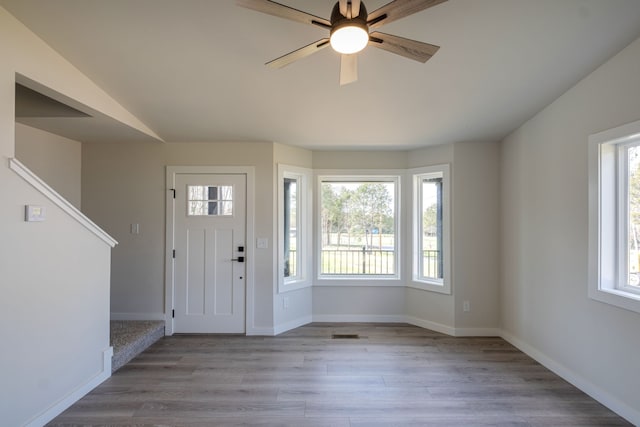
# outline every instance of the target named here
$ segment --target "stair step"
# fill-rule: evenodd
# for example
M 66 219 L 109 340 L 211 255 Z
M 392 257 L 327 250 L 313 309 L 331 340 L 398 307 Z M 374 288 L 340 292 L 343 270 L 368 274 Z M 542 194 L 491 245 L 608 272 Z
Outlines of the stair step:
M 112 359 L 112 372 L 116 371 L 164 336 L 164 321 L 110 321 L 110 341 L 114 351 Z

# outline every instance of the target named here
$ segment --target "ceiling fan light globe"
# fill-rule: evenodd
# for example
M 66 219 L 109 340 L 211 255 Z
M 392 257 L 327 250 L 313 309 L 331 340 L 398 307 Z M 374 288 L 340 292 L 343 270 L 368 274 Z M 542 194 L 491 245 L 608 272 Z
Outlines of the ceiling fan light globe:
M 343 54 L 354 54 L 364 49 L 369 41 L 369 36 L 367 31 L 363 27 L 352 25 L 354 26 L 344 26 L 332 32 L 330 39 L 331 47 L 337 52 Z

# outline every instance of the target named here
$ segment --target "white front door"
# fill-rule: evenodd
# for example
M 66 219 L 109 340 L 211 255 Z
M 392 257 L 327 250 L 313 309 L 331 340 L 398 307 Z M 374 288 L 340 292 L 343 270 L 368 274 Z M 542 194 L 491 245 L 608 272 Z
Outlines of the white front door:
M 175 175 L 174 232 L 175 246 L 174 275 L 174 333 L 245 333 L 245 306 L 246 208 L 246 176 L 242 174 L 197 174 L 179 173 Z

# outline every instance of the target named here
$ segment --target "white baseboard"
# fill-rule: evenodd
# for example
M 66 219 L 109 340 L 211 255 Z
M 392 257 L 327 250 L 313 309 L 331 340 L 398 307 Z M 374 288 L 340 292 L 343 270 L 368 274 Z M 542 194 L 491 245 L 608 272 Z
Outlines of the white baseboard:
M 250 327 L 252 328 L 247 328 L 246 333 L 247 336 L 273 336 L 275 335 L 274 330 L 274 328 L 270 327 Z
M 564 365 L 559 363 L 525 342 L 510 333 L 503 330 L 501 333 L 501 337 L 538 362 L 582 391 L 630 422 L 634 425 L 640 425 L 640 411 L 622 402 L 606 391 L 576 373 Z
M 312 316 L 307 316 L 300 318 L 281 324 L 274 326 L 274 335 L 278 335 L 301 326 L 311 323 L 313 320 Z
M 362 315 L 351 315 L 335 314 L 315 315 L 315 313 L 312 317 L 313 322 L 324 322 L 347 323 L 406 323 L 406 316 L 398 315 L 372 315 L 368 314 Z
M 117 312 L 113 312 L 109 314 L 111 320 L 128 320 L 137 321 L 152 320 L 165 321 L 165 313 L 137 313 Z
M 451 336 L 455 336 L 456 332 L 455 328 L 446 325 L 431 321 L 410 316 L 405 316 L 405 322 L 415 326 L 418 326 L 427 329 L 446 334 Z
M 103 351 L 103 362 L 102 371 L 88 381 L 66 396 L 42 413 L 31 420 L 25 425 L 28 427 L 39 427 L 45 425 L 63 412 L 73 404 L 79 400 L 111 376 L 111 364 L 113 353 L 113 348 L 109 347 Z
M 502 331 L 497 328 L 455 328 L 454 336 L 459 337 L 501 337 Z

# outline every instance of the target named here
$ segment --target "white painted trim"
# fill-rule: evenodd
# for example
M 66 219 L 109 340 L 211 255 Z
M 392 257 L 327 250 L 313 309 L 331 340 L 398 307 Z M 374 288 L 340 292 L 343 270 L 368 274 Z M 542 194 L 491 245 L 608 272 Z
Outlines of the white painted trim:
M 406 316 L 400 315 L 371 315 L 373 314 L 355 315 L 329 314 L 318 315 L 312 315 L 313 322 L 358 323 L 407 323 Z
M 404 268 L 403 232 L 404 228 L 404 178 L 406 174 L 406 169 L 314 169 L 315 193 L 315 201 L 314 218 L 315 228 L 313 232 L 315 241 L 314 266 L 315 273 L 312 286 L 404 286 L 403 280 Z M 327 275 L 323 276 L 320 271 L 320 262 L 322 250 L 321 225 L 320 219 L 322 202 L 322 193 L 321 186 L 324 179 L 358 182 L 362 181 L 373 182 L 390 182 L 394 183 L 395 237 L 395 275 L 373 275 L 333 276 Z
M 270 334 L 263 333 L 264 328 L 258 328 L 254 327 L 255 297 L 255 173 L 255 167 L 251 166 L 166 166 L 166 193 L 165 258 L 165 336 L 173 335 L 174 331 L 173 319 L 171 315 L 174 305 L 174 261 L 172 254 L 175 239 L 174 228 L 174 200 L 170 189 L 175 188 L 175 174 L 244 174 L 246 178 L 246 236 L 245 309 L 245 335 L 273 335 L 273 328 L 269 328 Z
M 303 326 L 307 324 L 312 323 L 314 317 L 310 316 L 306 316 L 281 324 L 275 325 L 274 330 L 274 335 L 278 335 L 293 329 Z
M 410 280 L 406 286 L 417 289 L 450 295 L 452 291 L 452 217 L 452 190 L 451 167 L 449 163 L 435 165 L 409 169 L 408 176 L 411 185 L 410 192 L 411 196 L 408 201 L 409 210 L 408 214 L 411 239 L 410 240 L 411 249 L 409 253 L 413 254 L 410 260 Z M 442 205 L 443 217 L 442 221 L 443 237 L 442 255 L 443 259 L 443 280 L 420 277 L 421 262 L 419 258 L 422 251 L 422 243 L 420 237 L 422 230 L 422 215 L 419 210 L 422 202 L 421 183 L 422 178 L 429 175 L 442 175 Z
M 405 315 L 312 315 L 313 322 L 359 323 L 375 322 L 376 323 L 407 323 L 416 326 L 452 336 L 459 337 L 470 336 L 468 337 L 479 336 L 501 337 L 501 330 L 497 328 L 456 328 L 436 322 Z M 301 324 L 293 327 L 303 326 Z
M 145 321 L 149 320 L 156 321 L 165 321 L 165 313 L 145 313 L 123 312 L 113 312 L 109 314 L 111 320 L 124 321 L 128 320 L 133 321 Z
M 28 427 L 39 427 L 45 425 L 63 412 L 68 408 L 87 394 L 111 376 L 111 364 L 113 353 L 113 348 L 109 347 L 103 351 L 103 362 L 102 370 L 88 381 L 43 412 L 35 417 L 25 424 Z
M 456 331 L 453 327 L 439 323 L 411 316 L 405 316 L 405 321 L 410 324 L 416 326 L 420 327 L 452 336 L 456 336 Z
M 313 169 L 288 165 L 279 163 L 277 167 L 276 195 L 277 205 L 275 209 L 277 225 L 276 229 L 277 251 L 277 289 L 279 294 L 311 287 L 313 283 L 313 213 Z M 293 281 L 286 281 L 284 277 L 284 199 L 284 178 L 292 178 L 298 181 L 299 188 L 298 193 L 299 211 L 297 215 L 300 222 L 298 229 L 298 247 L 301 254 L 298 267 L 299 271 L 298 279 Z
M 266 327 L 253 327 L 251 328 L 247 328 L 246 335 L 249 336 L 273 336 L 275 335 L 274 330 L 274 328 Z
M 41 179 L 23 164 L 15 158 L 9 158 L 9 168 L 17 174 L 66 213 L 102 240 L 108 245 L 113 248 L 118 242 L 93 222 L 85 215 Z
M 454 335 L 456 337 L 501 337 L 502 331 L 498 328 L 455 328 Z
M 588 139 L 588 257 L 588 295 L 590 299 L 635 312 L 640 313 L 640 295 L 618 288 L 619 273 L 627 269 L 620 269 L 620 263 L 625 263 L 616 237 L 620 231 L 620 220 L 621 210 L 619 204 L 620 189 L 619 178 L 620 171 L 616 153 L 619 146 L 636 142 L 640 139 L 640 121 L 631 123 L 591 135 Z
M 616 413 L 626 419 L 634 425 L 640 425 L 640 411 L 626 404 L 598 386 L 587 380 L 564 365 L 556 361 L 540 351 L 509 332 L 502 330 L 501 337 L 508 342 L 556 374 Z

